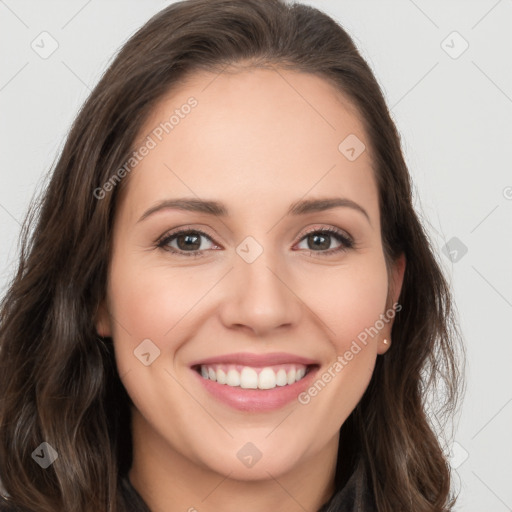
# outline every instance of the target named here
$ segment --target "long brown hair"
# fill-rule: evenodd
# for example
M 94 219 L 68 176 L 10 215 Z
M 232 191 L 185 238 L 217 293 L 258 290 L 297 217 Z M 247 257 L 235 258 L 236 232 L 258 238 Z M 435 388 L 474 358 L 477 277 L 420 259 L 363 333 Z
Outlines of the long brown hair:
M 116 372 L 112 340 L 98 338 L 93 320 L 105 292 L 116 202 L 122 183 L 98 197 L 97 191 L 117 174 L 132 154 L 135 138 L 157 102 L 188 74 L 201 69 L 219 73 L 229 65 L 270 66 L 315 74 L 334 84 L 358 109 L 371 145 L 378 185 L 383 247 L 388 265 L 404 252 L 407 264 L 399 302 L 403 307 L 393 323 L 391 349 L 378 360 L 368 390 L 341 429 L 335 495 L 321 509 L 330 512 L 342 510 L 336 499 L 355 467 L 364 468 L 361 473 L 379 512 L 445 512 L 454 504 L 449 467 L 435 423 L 443 426 L 456 410 L 463 386 L 461 364 L 464 356 L 448 286 L 412 202 L 410 176 L 402 154 L 399 137 L 375 77 L 344 29 L 327 15 L 312 7 L 275 0 L 189 0 L 169 5 L 146 23 L 122 48 L 80 110 L 47 185 L 28 214 L 22 231 L 18 269 L 3 299 L 0 314 L 0 478 L 12 502 L 25 510 L 41 512 L 148 510 L 142 500 L 129 504 L 126 475 L 131 463 L 130 400 Z M 43 471 L 30 455 L 45 441 L 59 453 L 56 461 Z

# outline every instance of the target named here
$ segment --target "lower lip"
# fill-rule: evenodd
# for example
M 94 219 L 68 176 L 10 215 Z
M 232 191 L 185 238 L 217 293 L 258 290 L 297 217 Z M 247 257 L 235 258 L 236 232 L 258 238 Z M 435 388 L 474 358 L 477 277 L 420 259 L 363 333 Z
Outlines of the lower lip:
M 204 379 L 197 371 L 192 370 L 207 391 L 221 402 L 241 411 L 256 412 L 276 410 L 294 401 L 298 401 L 298 396 L 310 386 L 319 368 L 314 366 L 301 380 L 290 385 L 282 386 L 278 386 L 272 389 L 265 390 L 257 389 L 246 389 L 239 387 L 234 387 L 219 383 L 208 379 Z

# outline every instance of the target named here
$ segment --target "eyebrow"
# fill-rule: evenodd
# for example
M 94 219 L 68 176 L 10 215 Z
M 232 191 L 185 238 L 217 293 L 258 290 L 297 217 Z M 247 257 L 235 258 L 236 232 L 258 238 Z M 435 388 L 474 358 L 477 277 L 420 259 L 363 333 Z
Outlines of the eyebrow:
M 227 207 L 222 203 L 217 201 L 194 198 L 179 198 L 164 200 L 146 210 L 137 222 L 140 222 L 159 211 L 169 209 L 175 209 L 208 214 L 218 217 L 225 217 L 229 215 Z M 357 203 L 347 198 L 334 197 L 328 198 L 299 200 L 291 204 L 286 215 L 293 215 L 291 216 L 304 215 L 310 213 L 324 211 L 338 207 L 343 207 L 350 208 L 364 215 L 371 225 L 370 218 L 366 210 Z

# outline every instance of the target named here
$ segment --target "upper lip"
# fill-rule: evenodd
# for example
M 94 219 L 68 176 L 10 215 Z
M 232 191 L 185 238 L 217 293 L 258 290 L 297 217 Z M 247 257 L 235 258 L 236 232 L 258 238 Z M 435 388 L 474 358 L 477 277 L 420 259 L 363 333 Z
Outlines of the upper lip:
M 236 353 L 214 356 L 206 359 L 198 360 L 192 363 L 191 366 L 214 364 L 234 364 L 253 367 L 268 366 L 283 364 L 299 364 L 308 365 L 319 364 L 315 360 L 292 354 L 280 352 L 273 353 L 262 354 L 248 353 Z

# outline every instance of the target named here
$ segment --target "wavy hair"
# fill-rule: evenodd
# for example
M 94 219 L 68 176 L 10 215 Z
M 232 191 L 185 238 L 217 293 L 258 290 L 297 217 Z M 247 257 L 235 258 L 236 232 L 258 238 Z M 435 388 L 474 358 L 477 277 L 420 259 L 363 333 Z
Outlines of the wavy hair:
M 342 512 L 341 491 L 357 467 L 357 481 L 367 488 L 378 512 L 447 512 L 455 502 L 441 431 L 457 409 L 464 385 L 461 361 L 464 355 L 449 287 L 413 203 L 412 188 L 398 133 L 374 75 L 345 30 L 329 16 L 313 7 L 276 0 L 187 0 L 172 4 L 155 15 L 123 45 L 78 113 L 59 156 L 37 201 L 33 202 L 22 228 L 18 266 L 0 306 L 0 478 L 8 494 L 3 502 L 31 512 L 117 512 L 150 510 L 130 485 L 126 476 L 131 464 L 130 400 L 117 374 L 112 339 L 98 337 L 93 319 L 105 293 L 116 200 L 126 180 L 98 200 L 93 192 L 111 179 L 130 157 L 139 131 L 159 100 L 188 75 L 201 69 L 219 74 L 229 66 L 280 68 L 313 74 L 330 82 L 357 108 L 371 146 L 378 189 L 382 239 L 387 266 L 403 253 L 407 262 L 399 303 L 403 306 L 392 327 L 392 345 L 384 357 L 378 357 L 372 379 L 362 399 L 341 428 L 335 493 L 321 510 L 325 512 Z M 31 454 L 44 440 L 57 450 L 58 458 L 46 471 L 34 463 Z

